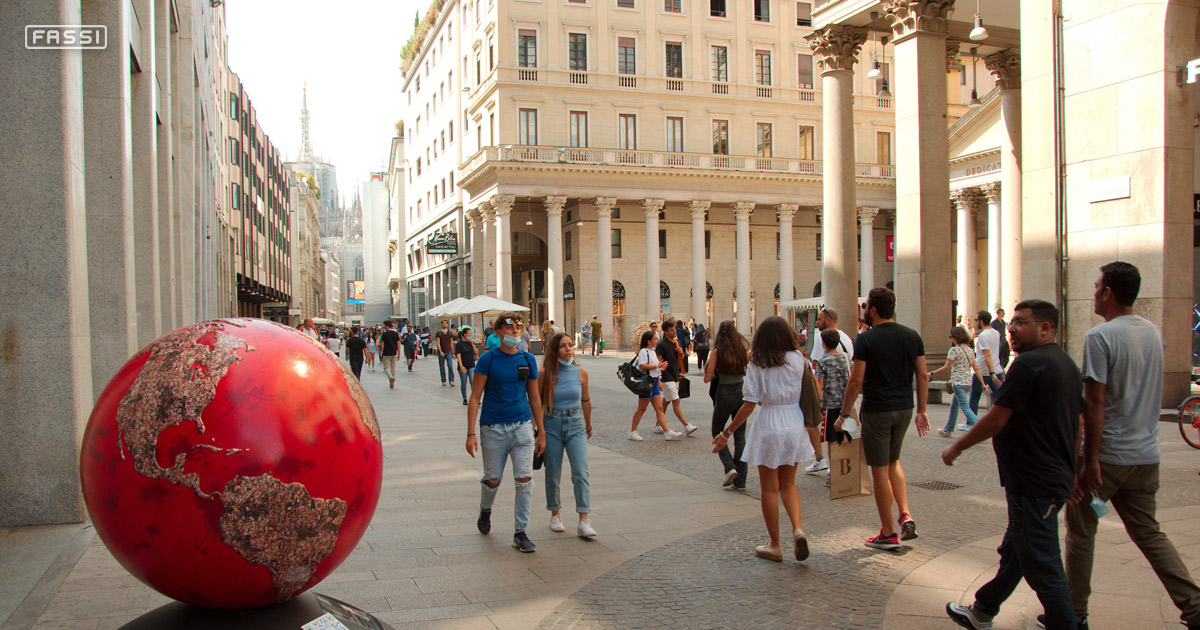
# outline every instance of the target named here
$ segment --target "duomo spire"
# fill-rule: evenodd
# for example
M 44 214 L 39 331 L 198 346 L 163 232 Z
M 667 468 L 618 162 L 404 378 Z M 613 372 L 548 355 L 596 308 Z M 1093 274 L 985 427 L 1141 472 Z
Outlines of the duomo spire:
M 309 131 L 309 116 L 307 107 L 306 86 L 306 81 L 302 93 L 301 126 L 301 141 L 299 161 L 308 163 L 313 161 Z

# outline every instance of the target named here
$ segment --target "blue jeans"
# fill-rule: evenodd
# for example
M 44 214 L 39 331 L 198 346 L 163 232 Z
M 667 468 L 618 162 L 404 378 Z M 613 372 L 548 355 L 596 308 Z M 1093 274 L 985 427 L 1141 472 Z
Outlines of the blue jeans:
M 463 399 L 466 400 L 469 396 L 468 390 L 471 388 L 474 371 L 474 368 L 468 368 L 465 372 L 460 374 L 460 387 Z
M 973 376 L 971 391 L 969 402 L 969 408 L 974 414 L 978 415 L 979 401 L 983 391 L 983 384 L 977 376 Z M 1000 387 L 993 382 L 990 374 L 987 377 L 987 386 L 993 398 Z M 996 374 L 999 378 L 1001 384 L 1004 379 L 1004 372 L 997 372 Z M 967 424 L 974 424 L 970 422 Z
M 576 513 L 590 513 L 590 485 L 589 480 L 586 424 L 580 407 L 569 410 L 555 410 L 544 417 L 544 425 L 546 436 L 546 446 L 543 457 L 545 469 L 545 486 L 548 510 L 556 511 L 561 509 L 560 491 L 560 480 L 563 464 L 564 450 L 571 466 L 571 478 L 575 499 Z
M 1076 628 L 1076 618 L 1073 604 L 1061 557 L 1058 532 L 1058 514 L 1065 503 L 1065 499 L 1036 498 L 1024 497 L 1007 490 L 1008 525 L 999 550 L 1000 565 L 996 576 L 977 591 L 975 597 L 975 611 L 994 617 L 998 614 L 1002 603 L 1010 596 L 1023 577 L 1035 592 L 1044 608 L 1046 616 L 1046 628 L 1051 630 Z
M 533 483 L 532 478 L 532 465 L 534 450 L 534 434 L 532 422 L 528 420 L 520 422 L 504 424 L 482 425 L 478 428 L 484 473 L 481 479 L 481 510 L 490 510 L 500 486 L 490 487 L 484 480 L 501 481 L 507 458 L 512 460 L 514 480 L 520 478 L 529 478 L 526 482 L 515 481 L 515 531 L 524 531 L 529 518 Z
M 968 397 L 971 387 L 969 386 L 963 386 L 953 385 L 953 398 L 950 409 L 948 421 L 944 429 L 947 433 L 955 431 L 955 423 L 960 408 L 963 413 L 967 426 L 973 426 L 978 420 L 978 416 L 970 407 L 968 403 Z
M 438 356 L 439 373 L 443 384 L 447 382 L 447 372 L 449 377 L 449 382 L 452 386 L 454 382 L 454 376 L 457 369 L 457 363 L 453 353 L 445 353 Z

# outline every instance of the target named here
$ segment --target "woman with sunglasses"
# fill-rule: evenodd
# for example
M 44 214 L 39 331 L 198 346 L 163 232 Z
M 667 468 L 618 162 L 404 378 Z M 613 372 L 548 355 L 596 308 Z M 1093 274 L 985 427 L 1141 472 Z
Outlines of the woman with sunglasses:
M 968 400 L 972 384 L 972 371 L 981 381 L 985 382 L 976 363 L 969 333 L 962 326 L 954 325 L 949 333 L 952 345 L 947 354 L 946 364 L 929 374 L 930 381 L 935 376 L 950 370 L 950 381 L 953 397 L 946 426 L 938 431 L 938 436 L 952 438 L 958 411 L 961 409 L 969 426 L 978 421 L 978 417 L 970 408 Z

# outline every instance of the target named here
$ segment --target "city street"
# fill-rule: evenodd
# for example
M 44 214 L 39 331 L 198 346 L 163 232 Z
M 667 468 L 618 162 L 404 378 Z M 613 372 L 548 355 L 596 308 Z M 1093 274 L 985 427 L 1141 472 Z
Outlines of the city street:
M 965 454 L 954 467 L 943 467 L 937 455 L 947 441 L 934 435 L 919 439 L 911 429 L 904 458 L 919 536 L 896 554 L 867 549 L 862 541 L 878 529 L 870 498 L 831 502 L 821 477 L 801 475 L 798 483 L 812 554 L 808 561 L 776 564 L 753 557 L 753 547 L 765 539 L 753 471 L 747 494 L 722 490 L 720 464 L 708 445 L 711 406 L 699 381 L 683 407 L 689 419 L 702 428 L 691 438 L 669 443 L 651 434 L 652 419 L 642 421 L 643 443 L 626 439 L 634 399 L 614 377 L 620 358 L 582 359 L 590 371 L 595 431 L 590 448 L 593 523 L 600 536 L 591 541 L 575 537 L 570 483 L 562 491 L 567 534 L 549 532 L 541 473 L 537 471 L 529 534 L 539 549 L 526 556 L 511 548 L 512 482 L 508 470 L 494 512 L 491 536 L 475 531 L 481 464 L 464 453 L 465 414 L 458 388 L 439 388 L 436 361 L 420 359 L 411 375 L 401 370 L 391 391 L 381 369 L 364 371 L 363 380 L 382 424 L 385 459 L 383 493 L 371 527 L 349 559 L 314 590 L 366 609 L 397 628 L 914 628 L 953 628 L 943 611 L 947 601 L 971 602 L 974 590 L 994 573 L 1005 511 L 991 447 L 982 445 Z M 119 566 L 86 524 L 0 529 L 0 629 L 113 629 L 169 601 L 140 583 Z M 1179 627 L 1177 610 L 1112 513 L 1100 521 L 1091 615 L 1093 629 Z M 1173 423 L 1159 426 L 1163 465 L 1158 517 L 1194 574 L 1200 567 L 1200 453 L 1183 443 Z M 995 621 L 997 629 L 1033 628 L 1042 607 L 1024 584 Z M 947 406 L 929 409 L 934 427 L 945 421 Z

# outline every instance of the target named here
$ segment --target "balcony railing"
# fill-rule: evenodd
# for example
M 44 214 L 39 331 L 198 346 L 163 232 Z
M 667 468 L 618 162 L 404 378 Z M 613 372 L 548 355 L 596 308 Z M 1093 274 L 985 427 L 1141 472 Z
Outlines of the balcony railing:
M 715 95 L 723 97 L 747 99 L 767 99 L 810 104 L 818 107 L 822 104 L 821 90 L 814 87 L 770 86 L 681 78 L 660 77 L 559 69 L 507 67 L 500 67 L 495 70 L 494 81 L 533 82 L 549 85 L 557 84 L 594 87 L 599 89 L 610 88 L 633 88 L 646 91 L 679 94 Z M 853 95 L 853 106 L 857 108 L 891 110 L 894 106 L 893 98 L 879 98 L 871 93 Z M 477 86 L 472 91 L 472 99 L 478 90 Z
M 492 161 L 576 164 L 604 166 L 633 166 L 723 170 L 768 173 L 788 173 L 800 175 L 823 175 L 822 161 L 791 158 L 721 155 L 702 153 L 632 150 L 605 148 L 507 145 L 485 147 L 465 162 L 462 167 L 464 176 L 477 171 Z M 895 180 L 894 165 L 855 164 L 855 174 L 858 179 Z

